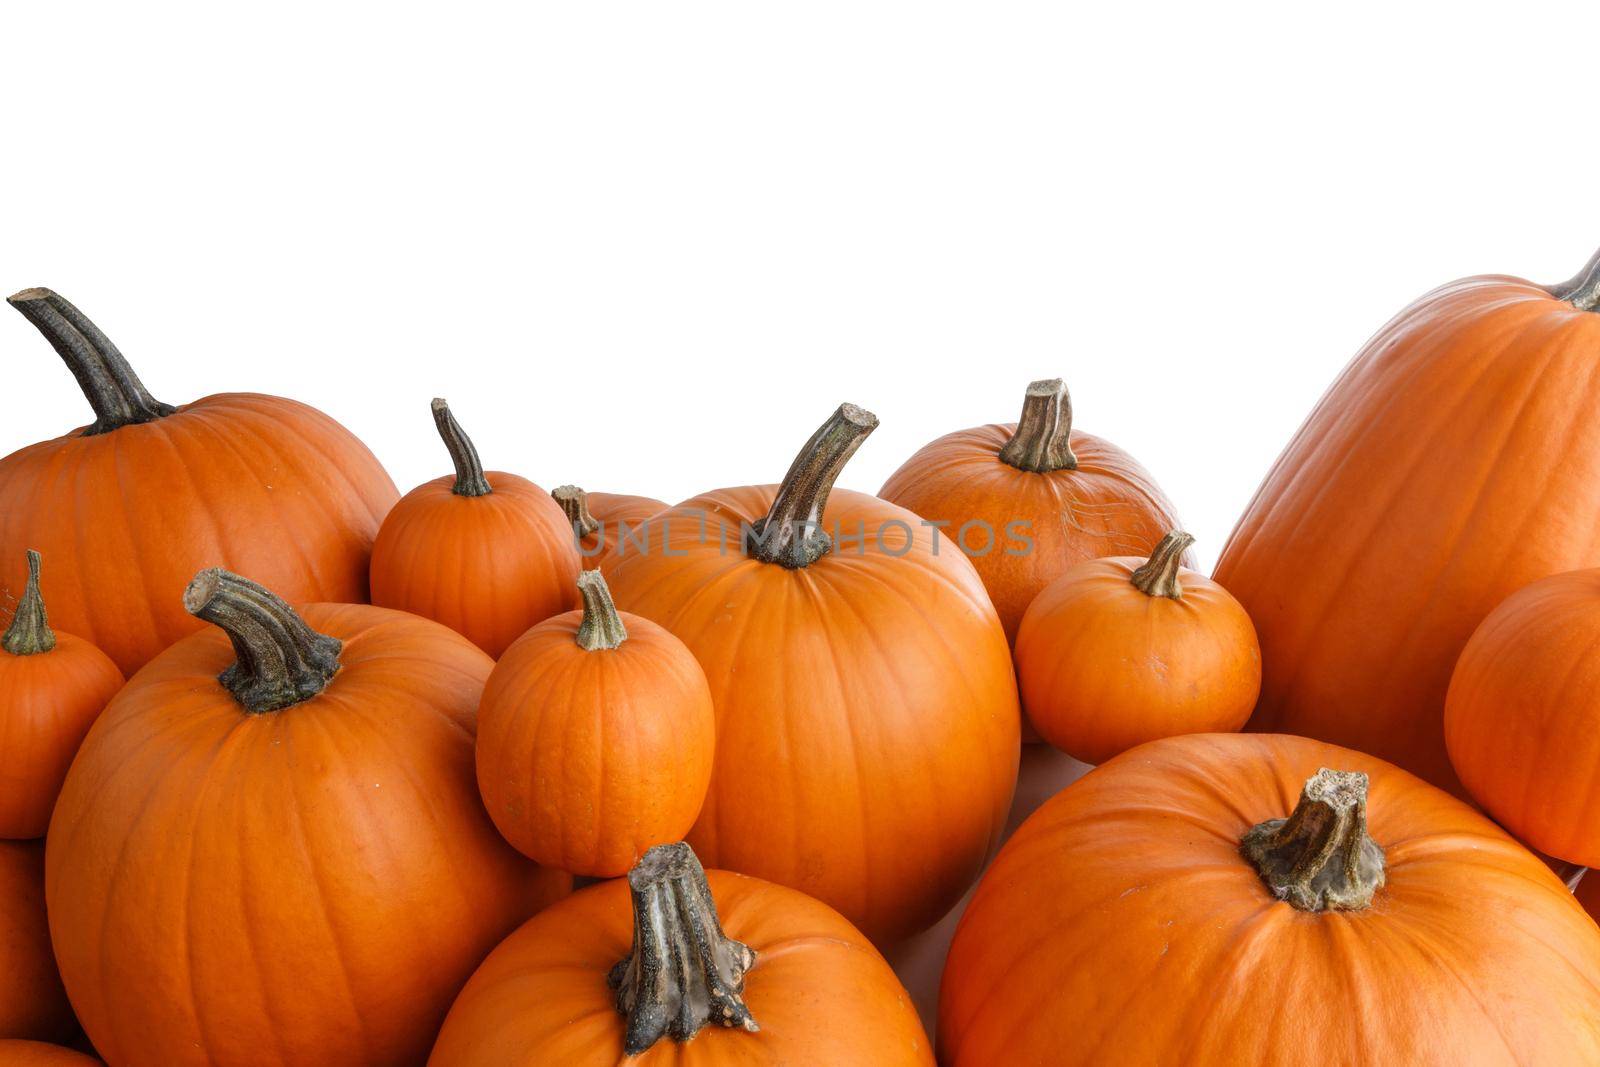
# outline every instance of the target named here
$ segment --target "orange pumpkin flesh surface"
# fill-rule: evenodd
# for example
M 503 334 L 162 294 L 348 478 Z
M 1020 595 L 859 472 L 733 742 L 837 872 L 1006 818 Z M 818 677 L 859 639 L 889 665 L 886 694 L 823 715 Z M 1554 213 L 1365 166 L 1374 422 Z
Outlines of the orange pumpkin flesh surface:
M 628 877 L 584 889 L 532 919 L 494 950 L 468 983 L 445 1021 L 429 1067 L 484 1067 L 501 1064 L 560 1064 L 566 1067 L 616 1065 L 699 1067 L 764 1064 L 931 1067 L 933 1057 L 909 996 L 875 948 L 834 910 L 796 891 L 738 874 L 703 870 L 687 845 L 654 847 Z M 656 970 L 653 961 L 681 960 L 685 966 Z
M 102 1061 L 62 1046 L 26 1040 L 0 1040 L 0 1067 L 103 1067 Z
M 1519 590 L 1488 615 L 1469 640 L 1455 668 L 1445 707 L 1445 737 L 1454 768 L 1471 796 L 1500 823 L 1528 845 L 1551 856 L 1585 866 L 1600 866 L 1600 828 L 1593 817 L 1600 808 L 1600 570 L 1583 570 L 1549 577 Z
M 1161 541 L 1148 561 L 1134 557 L 1111 557 L 1079 564 L 1045 587 L 1026 612 L 1014 646 L 1020 689 L 1031 722 L 1044 740 L 1082 761 L 1097 764 L 1145 741 L 1186 733 L 1236 731 L 1244 725 L 1254 707 L 1260 683 L 1260 654 L 1251 622 L 1241 606 L 1221 586 L 1179 565 L 1193 537 L 1177 531 Z
M 538 485 L 510 473 L 484 472 L 474 447 L 442 398 L 433 400 L 432 409 L 436 425 L 457 471 L 424 484 L 404 496 L 384 520 L 372 554 L 371 584 L 373 603 L 415 613 L 447 625 L 496 658 L 531 625 L 573 606 L 572 588 L 580 567 L 576 545 L 561 508 Z
M 8 298 L 53 344 L 78 380 L 95 411 L 96 422 L 57 439 L 28 446 L 0 460 L 0 560 L 18 559 L 31 547 L 51 562 L 43 589 L 57 627 L 93 643 L 129 675 L 167 645 L 199 628 L 169 591 L 182 588 L 200 567 L 218 563 L 257 576 L 293 600 L 365 601 L 368 560 L 380 521 L 399 494 L 371 451 L 332 418 L 295 400 L 245 393 L 216 394 L 176 408 L 154 400 L 112 342 L 72 305 L 49 290 L 31 289 Z
M 57 794 L 70 763 L 91 723 L 124 682 L 121 673 L 106 655 L 84 639 L 51 630 L 39 588 L 40 555 L 30 550 L 27 555 L 28 575 L 12 619 L 0 641 L 0 838 L 31 839 L 44 837 Z
M 1376 758 L 1311 740 L 1279 735 L 1208 734 L 1154 741 L 1117 757 L 1061 792 L 1022 824 L 985 875 L 954 937 L 941 987 L 939 1049 L 946 1067 L 1032 1063 L 1233 1065 L 1374 1064 L 1503 1065 L 1600 1063 L 1600 932 L 1549 868 L 1467 804 Z
M 1264 685 L 1251 728 L 1313 736 L 1387 758 L 1443 787 L 1459 789 L 1446 752 L 1442 724 L 1445 697 L 1454 663 L 1478 623 L 1513 591 L 1551 574 L 1600 564 L 1600 454 L 1600 377 L 1593 373 L 1600 351 L 1600 261 L 1597 256 L 1583 283 L 1547 288 L 1509 277 L 1477 277 L 1445 285 L 1401 312 L 1368 343 L 1328 391 L 1274 466 L 1233 533 L 1213 576 L 1244 604 L 1259 631 Z
M 1178 525 L 1175 510 L 1149 473 L 1132 457 L 1107 441 L 1073 429 L 1070 396 L 1059 378 L 1030 384 L 1019 424 L 989 425 L 945 435 L 918 451 L 885 482 L 879 496 L 941 525 L 941 551 L 968 551 L 1012 642 L 1027 606 L 1044 587 L 1077 563 L 1106 556 L 1149 555 L 1166 532 Z M 975 523 L 964 537 L 962 527 Z
M 541 871 L 503 843 L 479 803 L 472 770 L 474 715 L 492 660 L 465 639 L 426 619 L 367 605 L 308 605 L 298 615 L 273 594 L 235 575 L 214 570 L 199 575 L 182 598 L 189 610 L 219 627 L 185 639 L 156 658 L 115 698 L 94 725 L 69 773 L 49 829 L 46 884 L 52 937 L 67 989 L 94 1046 L 116 1065 L 400 1065 L 421 1061 L 455 993 L 488 949 L 539 906 L 570 888 L 570 877 Z
M 552 496 L 562 508 L 579 544 L 579 552 L 586 568 L 597 568 L 605 556 L 622 544 L 625 550 L 635 542 L 645 521 L 668 508 L 664 502 L 652 498 L 622 494 L 588 493 L 575 485 L 564 485 L 552 490 Z
M 681 839 L 696 821 L 710 780 L 715 731 L 711 693 L 702 670 L 683 643 L 650 620 L 616 611 L 600 570 L 587 570 L 577 579 L 586 607 L 537 624 L 507 650 L 490 676 L 480 705 L 476 759 L 479 786 L 490 814 L 505 839 L 540 863 L 585 876 L 612 877 L 626 873 L 652 845 Z
M 47 922 L 44 877 L 44 843 L 0 841 L 0 1038 L 22 1038 L 42 1040 L 63 1040 L 75 1033 L 76 1025 L 52 952 Z
M 794 887 L 833 906 L 881 945 L 935 923 L 973 882 L 1004 825 L 1018 770 L 1019 720 L 1014 675 L 1004 634 L 975 571 L 959 553 L 934 551 L 929 530 L 903 509 L 865 494 L 830 489 L 841 468 L 877 422 L 871 414 L 846 404 L 806 444 L 782 485 L 726 489 L 699 496 L 650 520 L 648 551 L 614 553 L 603 566 L 619 606 L 661 624 L 685 643 L 705 670 L 717 714 L 717 735 L 711 788 L 689 841 L 707 863 Z

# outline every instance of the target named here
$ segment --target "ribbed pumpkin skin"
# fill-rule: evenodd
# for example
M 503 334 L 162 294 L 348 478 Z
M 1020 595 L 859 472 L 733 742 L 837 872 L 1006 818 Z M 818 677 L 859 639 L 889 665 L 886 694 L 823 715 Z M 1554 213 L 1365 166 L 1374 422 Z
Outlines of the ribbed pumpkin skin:
M 74 1018 L 53 957 L 46 919 L 43 842 L 0 841 L 0 1038 L 55 1040 L 68 1038 L 75 1030 Z
M 1149 473 L 1133 457 L 1111 443 L 1077 430 L 1069 438 L 1079 461 L 1077 469 L 1040 473 L 1021 471 L 1000 460 L 998 454 L 1016 431 L 1016 424 L 992 424 L 948 434 L 920 449 L 887 480 L 878 495 L 930 521 L 949 522 L 940 534 L 940 552 L 961 551 L 952 541 L 965 522 L 981 519 L 996 538 L 989 552 L 970 556 L 996 608 L 1009 640 L 1014 641 L 1023 615 L 1032 599 L 1047 585 L 1075 564 L 1104 556 L 1147 555 L 1169 530 L 1179 526 L 1173 507 Z M 982 552 L 987 539 L 982 526 L 971 529 L 966 545 L 974 552 Z M 1013 521 L 1026 524 L 1021 528 L 1033 543 L 1027 551 L 1006 532 Z
M 65 632 L 56 632 L 56 646 L 48 652 L 16 656 L 0 648 L 0 838 L 31 839 L 44 837 L 55 800 L 69 765 L 90 725 L 124 682 L 114 663 L 92 644 Z
M 1420 299 L 1381 330 L 1335 382 L 1269 473 L 1222 554 L 1214 576 L 1244 604 L 1256 625 L 1263 651 L 1263 689 L 1251 728 L 1308 735 L 1374 753 L 1448 788 L 1459 788 L 1446 756 L 1442 727 L 1444 698 L 1456 659 L 1475 627 L 1506 595 L 1546 575 L 1600 562 L 1600 421 L 1592 417 L 1600 398 L 1600 315 L 1582 311 L 1523 280 L 1488 277 L 1455 282 Z
M 96 1048 L 116 1065 L 401 1065 L 421 1061 L 456 991 L 490 947 L 536 909 L 571 885 L 569 877 L 541 871 L 503 843 L 478 801 L 471 763 L 475 708 L 493 662 L 465 639 L 428 620 L 370 606 L 308 605 L 300 614 L 316 630 L 343 640 L 342 668 L 322 694 L 281 711 L 247 715 L 215 678 L 235 657 L 225 635 L 211 628 L 165 651 L 128 684 L 94 725 L 66 780 L 49 832 L 46 882 L 53 943 L 79 1017 Z
M 381 519 L 399 495 L 391 479 L 367 447 L 330 417 L 306 405 L 270 395 L 231 393 L 203 398 L 162 419 L 85 437 L 79 432 L 21 449 L 0 461 L 0 560 L 20 560 L 30 547 L 50 562 L 41 583 L 53 626 L 90 641 L 112 658 L 126 676 L 200 624 L 185 612 L 177 594 L 201 567 L 218 565 L 252 575 L 291 601 L 366 601 L 368 557 Z
M 745 978 L 745 1001 L 761 1029 L 757 1034 L 710 1025 L 683 1045 L 665 1037 L 637 1058 L 623 1055 L 624 1023 L 606 983 L 607 972 L 630 951 L 633 926 L 628 883 L 620 879 L 584 889 L 530 920 L 489 955 L 450 1010 L 428 1067 L 487 1067 L 504 1064 L 559 1064 L 563 1067 L 667 1067 L 717 1067 L 743 1065 L 926 1067 L 934 1062 L 912 1002 L 881 954 L 837 912 L 799 893 L 756 879 L 721 871 L 706 872 L 725 933 L 756 951 L 756 962 Z
M 626 551 L 637 551 L 631 540 L 632 532 L 642 526 L 646 520 L 667 509 L 668 505 L 663 501 L 641 496 L 595 492 L 586 494 L 587 504 L 590 515 L 601 523 L 601 527 L 582 539 L 580 550 L 585 568 L 597 567 L 605 554 L 613 550 L 622 538 L 624 525 L 630 537 Z
M 485 474 L 493 492 L 476 498 L 453 493 L 454 475 L 437 478 L 407 493 L 385 519 L 373 551 L 371 572 L 372 602 L 431 618 L 462 634 L 496 658 L 531 625 L 571 608 L 575 601 L 574 582 L 581 567 L 573 533 L 559 505 L 539 486 L 519 476 L 496 471 Z
M 68 1048 L 57 1045 L 21 1040 L 0 1040 L 0 1067 L 104 1067 L 101 1061 Z
M 1181 569 L 1182 599 L 1147 595 L 1131 584 L 1132 573 L 1146 561 L 1137 557 L 1107 557 L 1074 566 L 1040 593 L 1025 615 L 1014 647 L 1020 690 L 1032 724 L 1044 740 L 1081 761 L 1097 764 L 1146 741 L 1186 733 L 1238 731 L 1254 708 L 1260 681 L 1260 654 L 1251 622 L 1241 606 L 1221 586 L 1188 569 Z
M 1600 933 L 1549 868 L 1469 806 L 1380 760 L 1313 741 L 1289 736 L 1212 734 L 1156 741 L 1119 756 L 1057 795 L 1023 824 L 987 872 L 957 930 L 941 987 L 939 1050 L 946 1067 L 1023 1063 L 1299 1067 L 1307 1063 L 1473 1065 L 1600 1063 Z M 1367 812 L 1371 836 L 1387 851 L 1388 881 L 1366 911 L 1305 913 L 1273 898 L 1237 846 L 1247 828 L 1291 811 L 1306 779 L 1323 767 L 1365 772 L 1371 781 Z
M 610 556 L 603 567 L 619 607 L 657 622 L 683 640 L 705 670 L 717 712 L 717 740 L 712 785 L 689 842 L 705 863 L 787 885 L 829 903 L 877 943 L 889 943 L 933 924 L 969 887 L 1001 832 L 1016 782 L 1020 725 L 1014 676 L 1006 641 L 977 574 L 957 552 L 933 553 L 930 532 L 908 511 L 865 494 L 834 489 L 822 520 L 825 529 L 865 535 L 861 544 L 842 543 L 809 566 L 792 570 L 742 555 L 739 525 L 767 514 L 776 486 L 724 489 L 698 497 L 651 520 L 649 552 Z
M 1445 738 L 1454 768 L 1471 796 L 1516 837 L 1546 854 L 1585 866 L 1600 866 L 1600 829 L 1593 816 L 1600 802 L 1600 569 L 1553 575 L 1516 592 L 1487 616 L 1468 642 L 1456 666 L 1445 704 Z
M 536 625 L 508 648 L 490 676 L 480 705 L 476 760 L 479 786 L 490 814 L 503 836 L 523 853 L 547 865 L 596 878 L 626 874 L 650 846 L 681 840 L 698 816 L 711 775 L 715 729 L 711 693 L 702 670 L 682 642 L 646 618 L 621 613 L 628 637 L 618 648 L 587 651 L 575 643 L 583 611 L 572 611 Z

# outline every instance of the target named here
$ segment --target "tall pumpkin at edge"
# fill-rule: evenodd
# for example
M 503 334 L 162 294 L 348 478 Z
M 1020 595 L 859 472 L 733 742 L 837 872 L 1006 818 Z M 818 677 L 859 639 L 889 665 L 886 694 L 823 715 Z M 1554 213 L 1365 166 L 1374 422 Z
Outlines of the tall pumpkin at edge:
M 168 591 L 181 588 L 201 567 L 219 564 L 254 575 L 294 602 L 366 600 L 368 557 L 381 520 L 399 494 L 373 454 L 345 428 L 320 411 L 293 400 L 249 393 L 219 393 L 176 408 L 153 398 L 112 341 L 73 305 L 48 289 L 28 289 L 8 299 L 51 342 L 81 386 L 95 413 L 95 422 L 56 439 L 24 447 L 0 460 L 0 560 L 20 559 L 26 549 L 38 549 L 51 563 L 44 590 L 56 625 L 103 649 L 129 675 L 160 650 L 199 626 Z
M 1442 708 L 1455 660 L 1479 621 L 1512 591 L 1549 574 L 1600 564 L 1600 420 L 1600 261 L 1598 254 L 1576 280 L 1550 288 L 1502 275 L 1469 278 L 1437 288 L 1400 313 L 1365 346 L 1322 398 L 1259 488 L 1221 556 L 1214 577 L 1244 604 L 1258 629 L 1264 681 L 1251 729 L 1301 734 L 1370 752 L 1459 793 L 1443 744 Z

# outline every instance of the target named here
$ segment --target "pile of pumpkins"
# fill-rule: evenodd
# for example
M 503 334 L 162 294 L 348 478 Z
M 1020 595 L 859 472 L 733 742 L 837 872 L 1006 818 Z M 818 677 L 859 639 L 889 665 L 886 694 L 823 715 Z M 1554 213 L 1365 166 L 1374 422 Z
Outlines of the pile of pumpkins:
M 845 403 L 805 443 L 780 484 L 714 490 L 677 506 L 489 472 L 445 401 L 431 411 L 455 471 L 401 496 L 371 451 L 327 415 L 287 398 L 225 393 L 175 408 L 154 399 L 111 340 L 67 300 L 39 288 L 9 298 L 66 360 L 95 413 L 91 425 L 0 459 L 0 584 L 10 611 L 0 650 L 0 1066 L 711 1064 L 908 1065 L 936 1063 L 935 1046 L 882 952 L 935 924 L 974 886 L 944 967 L 936 1061 L 954 1067 L 1021 1064 L 1600 1063 L 1600 932 L 1569 884 L 1600 852 L 1600 569 L 1600 468 L 1600 257 L 1564 286 L 1479 276 L 1432 291 L 1384 326 L 1329 390 L 1259 489 L 1209 578 L 1187 567 L 1190 539 L 1154 479 L 1123 450 L 1077 429 L 1059 380 L 1029 386 L 1019 422 L 951 433 L 914 454 L 874 496 L 833 486 L 878 419 Z M 1096 766 L 1000 842 L 1024 744 L 1041 740 Z

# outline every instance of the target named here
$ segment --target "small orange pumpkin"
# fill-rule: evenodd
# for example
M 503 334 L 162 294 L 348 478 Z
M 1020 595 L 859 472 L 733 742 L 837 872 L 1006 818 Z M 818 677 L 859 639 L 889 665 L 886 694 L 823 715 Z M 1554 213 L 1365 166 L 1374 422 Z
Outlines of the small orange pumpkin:
M 695 824 L 710 780 L 715 737 L 713 702 L 703 671 L 683 643 L 655 622 L 616 610 L 600 570 L 585 570 L 577 579 L 585 607 L 536 624 L 506 651 L 489 677 L 480 707 L 476 759 L 479 786 L 489 812 L 503 836 L 526 855 L 543 864 L 585 876 L 612 877 L 626 873 L 652 845 L 680 839 Z
M 482 1067 L 493 1064 L 560 1064 L 564 1067 L 609 1067 L 626 1062 L 637 1067 L 725 1067 L 764 1064 L 932 1067 L 934 1060 L 910 998 L 881 954 L 837 912 L 798 892 L 742 875 L 704 869 L 686 844 L 653 847 L 627 877 L 584 889 L 526 923 L 490 954 L 451 1007 L 428 1067 Z
M 94 645 L 74 635 L 52 631 L 39 587 L 40 553 L 27 551 L 28 575 L 11 621 L 0 642 L 0 838 L 29 839 L 44 837 L 56 798 L 69 765 L 91 724 L 124 681 L 115 664 Z
M 1177 734 L 1238 731 L 1250 716 L 1261 683 L 1260 653 L 1252 624 L 1241 605 L 1219 585 L 1179 564 L 1194 538 L 1176 530 L 1163 539 L 1149 558 L 1111 557 L 1078 564 L 1046 587 L 1028 608 L 1018 633 L 1015 654 L 1022 698 L 1032 724 L 1044 740 L 1084 762 L 1100 763 L 1140 743 Z
M 434 421 L 456 471 L 419 486 L 400 500 L 382 523 L 372 554 L 371 585 L 374 604 L 410 611 L 447 625 L 496 658 L 531 625 L 573 606 L 572 585 L 581 566 L 574 538 L 561 508 L 536 484 L 513 474 L 484 471 L 476 450 L 442 398 L 431 401 Z
M 0 1038 L 23 1038 L 39 1040 L 64 1040 L 73 1034 L 77 1026 L 53 956 L 47 922 L 44 877 L 44 843 L 0 841 Z
M 598 567 L 603 557 L 621 545 L 624 551 L 638 549 L 637 541 L 645 521 L 668 508 L 664 502 L 652 498 L 622 494 L 588 493 L 575 485 L 564 485 L 552 490 L 552 496 L 562 508 L 579 542 L 579 551 L 587 568 Z
M 0 1040 L 0 1067 L 104 1067 L 102 1061 L 59 1045 L 23 1040 Z

